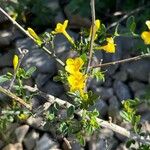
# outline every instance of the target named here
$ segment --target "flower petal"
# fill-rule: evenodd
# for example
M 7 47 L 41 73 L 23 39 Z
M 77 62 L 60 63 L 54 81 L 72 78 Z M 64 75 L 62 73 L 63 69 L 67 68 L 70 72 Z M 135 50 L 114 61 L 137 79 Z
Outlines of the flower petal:
M 150 44 L 150 31 L 148 32 L 149 31 L 144 31 L 143 33 L 142 31 L 141 37 L 144 41 L 145 44 Z
M 16 70 L 19 60 L 18 56 L 16 55 L 14 55 L 13 62 L 13 66 L 15 71 Z
M 64 29 L 66 29 L 68 25 L 68 20 L 65 20 L 63 24 Z
M 150 30 L 150 20 L 146 21 L 146 24 L 149 30 Z
M 79 72 L 79 71 L 83 65 L 84 64 L 83 60 L 79 57 L 78 57 L 74 59 L 71 58 L 67 59 L 65 69 L 68 73 L 73 74 L 77 73 L 75 72 Z

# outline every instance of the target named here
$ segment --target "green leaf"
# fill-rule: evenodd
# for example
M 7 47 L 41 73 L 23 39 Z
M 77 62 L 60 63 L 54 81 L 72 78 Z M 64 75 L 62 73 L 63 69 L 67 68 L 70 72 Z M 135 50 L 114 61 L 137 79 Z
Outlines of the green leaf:
M 120 114 L 123 119 L 129 122 L 131 122 L 131 121 L 130 117 L 128 113 L 124 111 L 121 111 Z
M 36 71 L 36 67 L 32 67 L 27 70 L 25 75 L 27 76 L 25 77 L 31 77 L 32 74 Z
M 21 78 L 26 78 L 26 73 L 24 69 L 23 68 L 19 68 L 18 73 L 17 71 L 17 76 L 18 78 L 23 77 Z
M 129 140 L 131 141 L 127 141 L 126 146 L 128 148 L 130 148 L 131 144 L 135 144 L 135 141 L 133 140 Z
M 104 24 L 101 24 L 100 29 L 100 35 L 105 34 L 107 30 Z
M 136 27 L 135 18 L 132 16 L 130 16 L 127 20 L 126 25 L 128 29 L 132 32 L 134 32 Z
M 141 118 L 140 114 L 139 116 L 138 114 L 135 118 L 136 123 L 139 123 Z
M 104 82 L 105 81 L 105 77 L 104 72 L 100 71 L 99 68 L 94 68 L 92 71 L 92 75 L 95 79 L 96 78 L 97 81 L 101 81 L 100 80 Z
M 51 120 L 50 121 L 54 119 L 55 115 L 52 113 L 48 113 L 46 116 L 47 120 Z
M 1 83 L 5 82 L 9 80 L 5 75 L 1 76 L 0 77 L 0 83 Z
M 16 91 L 20 90 L 20 86 L 18 85 L 13 85 L 13 87 L 14 87 Z
M 68 128 L 67 123 L 63 122 L 60 124 L 59 131 L 62 133 L 67 134 Z
M 89 135 L 93 134 L 93 127 L 89 125 L 86 127 L 86 130 Z
M 58 75 L 53 77 L 53 81 L 58 82 L 62 80 L 60 76 Z
M 87 57 L 86 53 L 84 53 L 80 56 L 81 58 L 85 63 L 87 61 Z
M 119 36 L 118 30 L 119 26 L 119 24 L 117 24 L 117 27 L 116 25 L 114 36 Z
M 67 115 L 69 118 L 73 116 L 74 114 L 75 109 L 74 106 L 70 106 L 67 110 Z
M 98 117 L 99 116 L 99 112 L 95 109 L 94 110 L 92 113 L 95 117 Z
M 9 72 L 8 71 L 6 75 L 9 79 L 13 77 L 13 74 Z
M 85 146 L 85 141 L 84 137 L 80 134 L 78 132 L 77 138 L 79 142 L 82 146 Z

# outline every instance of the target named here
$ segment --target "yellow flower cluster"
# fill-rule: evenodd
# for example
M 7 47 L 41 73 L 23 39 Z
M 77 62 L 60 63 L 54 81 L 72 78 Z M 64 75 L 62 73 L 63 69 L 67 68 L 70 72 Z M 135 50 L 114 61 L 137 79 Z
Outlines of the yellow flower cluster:
M 78 91 L 80 92 L 81 96 L 83 95 L 84 91 L 86 76 L 87 75 L 85 75 L 81 72 L 80 71 L 80 70 L 82 67 L 84 63 L 82 59 L 79 57 L 78 57 L 74 59 L 71 58 L 67 59 L 65 69 L 69 74 L 70 72 L 70 74 L 67 79 L 70 87 L 70 90 L 71 92 Z
M 149 19 L 147 22 L 146 20 L 146 24 L 149 30 L 149 31 L 146 31 L 142 32 L 141 37 L 144 41 L 145 44 L 150 44 L 150 21 Z
M 68 40 L 70 43 L 74 45 L 74 41 L 66 31 L 66 29 L 68 25 L 68 20 L 65 20 L 63 24 L 59 23 L 56 25 L 55 31 L 52 31 L 53 34 L 59 34 L 59 33 L 64 35 Z

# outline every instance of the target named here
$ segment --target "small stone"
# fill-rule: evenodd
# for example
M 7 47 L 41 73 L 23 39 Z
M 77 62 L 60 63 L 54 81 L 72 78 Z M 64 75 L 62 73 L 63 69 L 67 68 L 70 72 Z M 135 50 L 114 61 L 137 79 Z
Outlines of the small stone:
M 53 11 L 58 11 L 59 8 L 60 10 L 59 4 L 59 0 L 52 0 L 48 2 L 47 5 L 48 8 Z
M 2 72 L 2 75 L 9 73 L 7 72 L 13 73 L 14 71 L 14 69 L 9 67 L 4 67 L 6 68 L 3 68 L 1 74 Z
M 148 82 L 148 80 L 150 72 L 149 65 L 150 67 L 150 60 L 149 58 L 145 58 L 145 59 L 137 61 L 135 61 L 131 63 L 127 64 L 129 65 L 123 65 L 126 67 L 124 67 L 128 74 L 129 74 L 129 78 L 132 79 L 141 81 L 146 82 Z
M 122 122 L 120 126 L 124 128 L 129 131 L 132 129 L 131 123 L 130 125 L 128 122 Z M 123 142 L 125 142 L 127 139 L 128 138 L 118 133 L 117 133 L 115 134 L 118 139 Z
M 111 97 L 113 96 L 113 89 L 111 88 L 104 88 L 100 86 L 101 87 L 97 86 L 93 86 L 92 89 L 93 92 L 94 90 L 94 93 L 100 96 L 102 100 L 107 100 Z
M 19 127 L 15 130 L 16 137 L 18 142 L 21 143 L 23 140 L 25 136 L 29 129 L 29 126 L 27 125 L 23 125 Z
M 150 123 L 150 117 L 149 113 L 150 115 L 150 110 L 142 114 L 141 119 L 142 122 L 147 121 L 149 121 Z
M 54 42 L 55 48 L 54 46 L 54 50 L 55 52 L 58 57 L 59 58 L 64 62 L 65 62 L 67 58 L 76 56 L 77 54 L 78 53 L 74 51 L 70 51 L 71 44 L 69 42 L 63 35 L 59 34 L 60 35 L 56 35 Z M 76 34 L 76 33 L 69 30 L 67 31 L 70 36 L 74 39 L 77 39 L 78 38 L 78 34 Z M 62 67 L 62 65 L 61 67 L 58 63 L 57 67 L 59 68 Z
M 57 71 L 56 67 L 57 67 L 55 59 L 50 56 L 43 50 L 38 48 L 38 47 L 30 38 L 27 38 L 19 40 L 16 42 L 16 48 L 26 49 L 30 50 L 29 51 L 25 56 L 23 59 L 22 64 L 22 66 L 26 68 L 30 68 L 30 67 L 34 66 L 36 67 L 38 72 L 44 73 L 55 74 Z
M 0 67 L 12 67 L 12 61 L 10 60 L 13 60 L 14 52 L 15 54 L 14 50 L 9 50 L 8 53 L 5 54 L 1 56 L 0 63 Z M 8 61 L 9 60 L 11 61 Z
M 144 98 L 145 94 L 146 96 L 146 92 L 143 88 L 142 90 L 139 90 L 135 92 L 134 97 L 140 98 L 140 99 Z
M 104 138 L 105 139 L 106 138 L 113 137 L 114 133 L 112 130 L 105 128 L 103 129 L 101 129 L 100 132 L 99 136 L 100 138 Z
M 112 78 L 106 76 L 105 78 L 105 82 L 102 84 L 106 87 L 112 87 Z
M 147 121 L 143 121 L 142 124 L 142 128 L 140 129 L 144 132 L 146 132 L 150 133 L 150 123 Z
M 4 31 L 0 31 L 0 45 L 1 49 L 3 47 L 9 46 L 11 43 L 13 39 L 12 32 L 7 30 L 2 30 Z
M 23 147 L 21 143 L 16 143 L 14 144 L 9 144 L 2 149 L 3 150 L 23 150 Z
M 137 108 L 137 112 L 140 114 L 150 111 L 150 109 L 149 105 L 146 104 L 148 103 L 141 103 Z
M 64 150 L 84 150 L 82 146 L 81 147 L 81 143 L 80 145 L 78 141 L 74 141 L 76 140 L 72 137 L 68 137 L 67 140 L 71 142 L 70 143 L 71 149 L 69 147 L 64 140 L 64 143 L 63 141 L 62 149 Z
M 108 110 L 108 106 L 104 100 L 98 99 L 93 106 L 90 107 L 90 111 L 91 110 L 97 109 L 98 110 L 101 117 L 104 117 L 107 113 Z
M 57 24 L 59 22 L 63 22 L 65 19 L 64 15 L 62 11 L 61 11 L 57 12 L 57 13 L 54 19 L 54 23 Z
M 150 85 L 150 74 L 149 72 L 148 82 Z
M 113 96 L 113 88 L 102 88 L 102 91 L 100 93 L 101 99 L 106 100 L 107 100 Z
M 41 125 L 43 118 L 41 117 L 36 117 L 36 118 L 31 116 L 31 117 L 28 118 L 27 121 L 28 124 L 33 126 L 37 128 L 40 128 L 41 126 Z
M 41 88 L 39 88 L 40 90 L 48 94 L 50 94 L 56 97 L 57 97 L 61 96 L 64 92 L 64 88 L 63 85 L 57 82 L 52 81 L 48 81 L 50 82 L 47 82 L 47 84 Z
M 124 71 L 119 71 L 121 72 L 118 72 L 112 77 L 117 80 L 123 81 L 123 82 L 127 80 L 127 73 Z
M 53 150 L 58 148 L 59 147 L 58 143 L 54 142 L 48 135 L 49 134 L 45 134 L 39 139 L 41 140 L 37 141 L 36 145 L 35 150 Z
M 37 86 L 40 88 L 46 84 L 50 79 L 52 76 L 52 74 L 45 74 L 39 73 L 36 78 L 35 81 Z
M 116 150 L 128 150 L 125 145 L 126 144 L 120 144 L 117 148 Z
M 43 104 L 45 100 L 40 96 L 35 96 L 30 100 L 32 104 L 32 108 L 35 109 L 36 109 L 41 105 Z
M 114 83 L 113 88 L 114 86 L 114 91 L 119 99 L 120 101 L 125 100 L 131 98 L 132 98 L 129 87 L 125 84 L 123 82 L 119 81 L 116 80 Z
M 143 83 L 138 81 L 132 81 L 134 82 L 130 82 L 129 85 L 132 91 L 134 92 L 144 89 L 145 90 L 147 86 L 145 86 L 147 85 Z
M 27 150 L 31 150 L 34 149 L 35 146 L 37 141 L 38 141 L 39 137 L 39 133 L 34 130 L 32 130 L 26 137 L 24 140 L 24 144 Z
M 89 79 L 88 89 L 94 91 L 95 91 L 95 89 L 101 86 L 103 82 L 102 81 L 98 81 L 94 78 L 90 78 L 92 79 Z
M 118 141 L 112 136 L 114 135 L 113 131 L 112 131 L 108 129 L 101 129 L 101 131 L 99 135 L 97 136 L 99 137 L 95 136 L 90 139 L 89 145 L 89 149 L 92 150 L 102 150 L 111 149 L 113 150 L 114 148 L 115 150 L 118 144 Z
M 0 148 L 1 150 L 4 145 L 4 143 L 1 139 L 0 142 Z
M 67 7 L 65 7 L 64 10 L 65 14 L 70 22 L 71 27 L 75 29 L 80 29 L 82 27 L 86 28 L 90 28 L 91 24 L 90 20 L 89 19 L 89 18 L 81 16 L 79 13 L 75 13 L 71 12 L 69 8 Z M 64 0 L 65 1 L 64 4 L 65 3 L 70 1 Z M 62 2 L 63 0 L 59 2 L 62 3 L 63 3 L 63 2 Z
M 118 100 L 116 96 L 114 96 L 110 98 L 109 101 L 108 115 L 112 118 L 113 123 L 118 123 L 122 121 L 120 114 L 120 105 L 121 105 Z

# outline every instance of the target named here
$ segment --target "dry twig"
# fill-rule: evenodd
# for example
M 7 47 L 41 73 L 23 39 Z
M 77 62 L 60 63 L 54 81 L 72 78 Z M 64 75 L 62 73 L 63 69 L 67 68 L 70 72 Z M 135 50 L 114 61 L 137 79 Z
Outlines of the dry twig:
M 0 10 L 12 23 L 26 35 L 36 43 L 36 41 L 23 27 L 19 24 L 11 17 L 8 15 L 6 11 L 4 11 L 0 6 Z M 63 61 L 58 58 L 55 54 L 50 51 L 44 46 L 41 48 L 51 56 L 55 58 L 58 63 L 63 66 L 65 65 Z
M 124 63 L 138 60 L 148 57 L 150 57 L 150 53 L 146 53 L 146 54 L 139 55 L 134 57 L 129 58 L 116 61 L 109 62 L 107 63 L 103 63 L 102 65 L 102 63 L 95 65 L 90 66 L 90 68 L 93 68 L 104 67 L 112 65 L 120 64 Z
M 94 39 L 94 35 L 95 21 L 95 0 L 91 0 L 91 8 L 92 20 L 92 24 L 91 31 L 92 29 L 91 33 L 90 46 L 89 59 L 87 68 L 87 72 L 86 70 L 87 74 L 88 74 L 90 70 L 90 66 L 92 61 L 93 49 Z
M 144 7 L 149 7 L 150 5 L 149 3 L 148 5 L 139 7 L 140 8 L 135 8 L 137 9 L 133 10 L 126 14 L 117 21 L 113 23 L 109 26 L 108 25 L 107 30 L 111 29 L 111 28 L 116 26 L 120 23 L 126 19 L 130 16 L 143 10 L 144 9 L 146 8 Z
M 23 106 L 24 106 L 31 111 L 32 109 L 33 108 L 22 99 L 17 96 L 8 90 L 7 90 L 0 86 L 0 92 L 10 97 L 10 99 L 11 97 L 13 101 L 14 100 L 19 103 Z
M 126 137 L 132 139 L 140 141 L 142 143 L 146 144 L 150 144 L 150 140 L 146 140 L 140 139 L 142 138 L 138 135 L 133 134 L 129 131 L 128 130 L 113 123 L 111 123 L 108 121 L 102 120 L 104 119 L 97 118 L 97 120 L 101 127 L 107 128 Z M 66 106 L 67 109 L 69 107 L 73 105 L 68 102 L 64 100 L 62 100 L 51 95 L 40 91 L 36 86 L 35 88 L 28 86 L 24 86 L 25 89 L 31 92 L 34 92 L 32 91 L 39 93 L 37 94 L 41 94 L 39 95 L 43 97 L 49 102 L 51 103 L 49 104 L 56 102 L 60 105 L 62 106 Z M 76 113 L 80 116 L 82 116 L 82 110 L 80 111 L 79 111 Z

